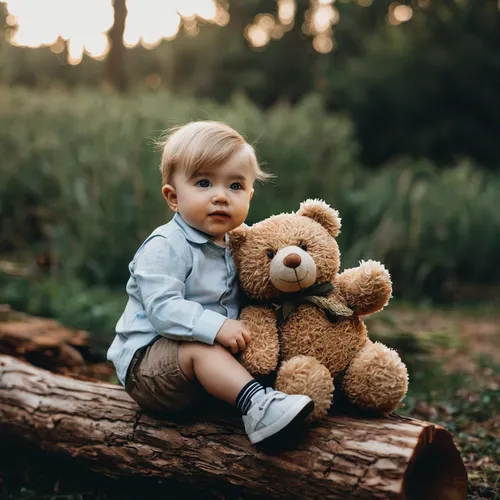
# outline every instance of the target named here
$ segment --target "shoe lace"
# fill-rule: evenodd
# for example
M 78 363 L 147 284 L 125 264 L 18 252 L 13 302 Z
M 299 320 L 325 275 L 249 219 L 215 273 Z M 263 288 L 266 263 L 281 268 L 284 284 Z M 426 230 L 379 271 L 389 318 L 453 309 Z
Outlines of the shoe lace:
M 287 394 L 279 392 L 273 392 L 263 397 L 261 401 L 259 402 L 258 409 L 262 411 L 262 413 L 257 423 L 258 425 L 262 421 L 265 416 L 267 410 L 270 405 L 273 401 L 286 399 Z

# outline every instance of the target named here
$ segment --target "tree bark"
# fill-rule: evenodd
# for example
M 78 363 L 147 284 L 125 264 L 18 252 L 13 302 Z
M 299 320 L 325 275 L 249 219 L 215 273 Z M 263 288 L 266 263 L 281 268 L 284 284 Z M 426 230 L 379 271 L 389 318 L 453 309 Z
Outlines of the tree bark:
M 203 421 L 190 419 L 174 420 L 144 413 L 121 387 L 111 384 L 83 381 L 51 373 L 9 356 L 0 356 L 0 432 L 37 443 L 43 450 L 77 458 L 86 462 L 94 470 L 116 477 L 129 475 L 163 477 L 215 486 L 239 485 L 252 495 L 268 497 L 339 499 L 466 499 L 466 471 L 449 433 L 442 427 L 429 423 L 393 415 L 383 418 L 366 418 L 342 415 L 330 416 L 305 433 L 292 449 L 271 453 L 256 449 L 245 436 L 240 419 L 225 407 L 216 414 L 204 411 Z
M 123 38 L 127 13 L 126 0 L 113 0 L 114 17 L 114 21 L 113 25 L 109 31 L 108 37 L 110 46 L 107 58 L 108 79 L 115 89 L 122 92 L 126 90 L 128 86 L 127 76 L 125 69 L 125 47 L 123 43 Z
M 90 379 L 105 379 L 110 380 L 113 374 L 112 366 L 93 353 L 89 344 L 89 332 L 64 327 L 55 320 L 27 315 L 13 310 L 7 304 L 0 304 L 0 354 L 6 354 L 22 359 L 36 366 L 58 373 L 66 375 L 71 374 Z

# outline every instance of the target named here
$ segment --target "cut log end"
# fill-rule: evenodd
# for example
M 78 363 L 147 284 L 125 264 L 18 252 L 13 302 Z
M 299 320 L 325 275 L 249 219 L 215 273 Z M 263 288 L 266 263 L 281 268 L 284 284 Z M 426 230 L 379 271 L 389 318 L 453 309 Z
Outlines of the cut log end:
M 422 499 L 433 500 L 458 500 L 465 499 L 467 494 L 467 473 L 459 453 L 453 442 L 451 435 L 445 428 L 437 426 L 427 427 L 423 430 L 414 454 L 411 458 L 403 480 L 403 489 L 406 500 L 418 500 Z

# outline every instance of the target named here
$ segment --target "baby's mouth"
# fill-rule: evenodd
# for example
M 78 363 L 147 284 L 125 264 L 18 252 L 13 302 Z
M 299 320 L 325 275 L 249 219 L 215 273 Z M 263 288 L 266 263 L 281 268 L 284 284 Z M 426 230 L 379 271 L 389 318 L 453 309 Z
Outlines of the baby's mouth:
M 230 217 L 229 213 L 222 211 L 213 211 L 215 212 L 209 213 L 209 216 L 213 217 L 228 218 Z

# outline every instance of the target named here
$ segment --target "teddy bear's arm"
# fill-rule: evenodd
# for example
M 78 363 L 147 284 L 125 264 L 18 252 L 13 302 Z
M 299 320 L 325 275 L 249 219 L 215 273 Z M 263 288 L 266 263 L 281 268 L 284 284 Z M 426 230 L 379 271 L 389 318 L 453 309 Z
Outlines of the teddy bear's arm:
M 346 270 L 337 276 L 334 284 L 340 293 L 345 299 L 347 304 L 357 315 L 366 315 L 374 313 L 383 309 L 390 299 L 392 292 L 392 285 L 389 273 L 381 263 L 371 260 L 361 262 L 360 266 Z
M 240 361 L 251 374 L 256 375 L 266 375 L 277 369 L 279 350 L 279 346 L 278 333 L 276 321 L 276 314 L 274 310 L 270 308 L 261 306 L 248 306 L 243 309 L 239 318 L 248 330 L 252 338 L 252 340 L 243 352 L 241 356 Z

